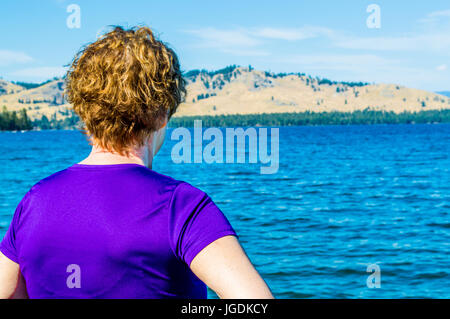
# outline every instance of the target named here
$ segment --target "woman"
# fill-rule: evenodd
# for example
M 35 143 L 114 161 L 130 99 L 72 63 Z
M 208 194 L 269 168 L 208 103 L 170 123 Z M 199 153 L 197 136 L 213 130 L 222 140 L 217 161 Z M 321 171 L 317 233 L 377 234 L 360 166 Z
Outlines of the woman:
M 76 56 L 66 78 L 66 96 L 83 122 L 93 148 L 88 158 L 39 182 L 26 195 L 18 205 L 11 224 L 0 246 L 0 297 L 61 298 L 207 298 L 205 283 L 222 298 L 272 298 L 272 294 L 247 257 L 239 243 L 235 232 L 224 215 L 205 193 L 188 184 L 157 173 L 151 170 L 153 159 L 163 143 L 166 124 L 184 98 L 185 85 L 175 53 L 154 37 L 150 29 L 145 27 L 127 30 L 118 27 L 94 43 L 89 45 Z

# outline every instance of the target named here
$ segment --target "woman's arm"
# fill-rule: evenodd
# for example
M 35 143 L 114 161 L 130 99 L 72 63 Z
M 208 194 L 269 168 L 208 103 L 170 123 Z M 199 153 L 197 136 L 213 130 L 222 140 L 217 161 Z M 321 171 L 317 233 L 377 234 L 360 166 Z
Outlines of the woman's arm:
M 28 298 L 26 288 L 25 282 L 21 273 L 19 265 L 15 263 L 0 253 L 0 299 L 24 299 Z
M 214 242 L 201 251 L 193 260 L 190 267 L 194 274 L 208 286 L 217 293 L 218 296 L 223 299 L 273 299 L 273 296 L 269 288 L 252 264 L 235 236 L 226 236 Z

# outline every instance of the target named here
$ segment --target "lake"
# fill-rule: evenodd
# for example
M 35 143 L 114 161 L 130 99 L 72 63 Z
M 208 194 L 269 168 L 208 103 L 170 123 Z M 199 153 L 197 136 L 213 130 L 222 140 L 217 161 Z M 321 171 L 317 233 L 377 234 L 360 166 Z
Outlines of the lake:
M 260 175 L 260 164 L 174 164 L 171 159 L 171 150 L 176 141 L 171 141 L 169 132 L 167 141 L 155 161 L 154 170 L 188 182 L 208 193 L 227 216 L 239 235 L 243 245 L 251 259 L 278 298 L 450 298 L 450 124 L 435 125 L 402 125 L 281 127 L 279 133 L 279 171 L 272 175 Z M 16 206 L 32 185 L 51 174 L 81 160 L 89 154 L 90 149 L 81 133 L 73 131 L 43 131 L 20 133 L 0 133 L 0 145 L 2 174 L 0 181 L 0 236 L 4 236 Z M 370 264 L 380 268 L 381 288 L 368 288 L 366 281 L 372 273 L 366 271 Z

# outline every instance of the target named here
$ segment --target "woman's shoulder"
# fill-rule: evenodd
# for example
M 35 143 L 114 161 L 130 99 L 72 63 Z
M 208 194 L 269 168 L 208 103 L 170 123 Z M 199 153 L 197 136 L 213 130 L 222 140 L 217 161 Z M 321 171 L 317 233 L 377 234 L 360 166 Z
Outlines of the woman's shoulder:
M 203 191 L 189 183 L 189 182 L 166 175 L 152 170 L 148 170 L 149 175 L 150 179 L 156 179 L 161 186 L 168 187 L 173 194 L 173 196 L 185 196 L 187 197 L 196 195 L 200 196 L 204 196 L 206 195 Z
M 162 174 L 158 172 L 142 167 L 141 170 L 146 170 L 146 176 L 151 184 L 155 182 L 158 184 L 157 188 L 164 189 L 167 193 L 171 193 L 172 200 L 179 198 L 188 198 L 193 199 L 197 197 L 202 198 L 209 196 L 205 192 L 186 181 L 174 178 L 170 176 Z
M 29 196 L 40 191 L 40 189 L 47 186 L 48 185 L 52 185 L 54 180 L 56 180 L 66 172 L 66 169 L 55 172 L 44 178 L 33 184 L 33 185 L 29 190 L 26 195 Z

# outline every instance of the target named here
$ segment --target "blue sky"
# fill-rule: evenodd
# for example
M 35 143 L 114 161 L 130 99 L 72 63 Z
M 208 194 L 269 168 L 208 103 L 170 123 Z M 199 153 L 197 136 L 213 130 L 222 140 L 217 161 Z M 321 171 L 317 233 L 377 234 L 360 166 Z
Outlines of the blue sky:
M 336 80 L 393 83 L 434 91 L 450 90 L 450 2 L 445 0 L 411 1 L 401 0 L 373 1 L 355 0 L 336 1 L 238 0 L 216 1 L 208 0 L 175 1 L 131 0 L 126 1 L 82 0 L 1 0 L 0 9 L 0 76 L 7 80 L 39 82 L 64 73 L 64 68 L 83 44 L 94 41 L 107 25 L 133 26 L 142 23 L 153 28 L 162 40 L 170 44 L 179 55 L 184 70 L 201 68 L 212 70 L 235 64 L 276 72 L 300 72 Z M 81 10 L 81 28 L 67 28 L 67 7 L 71 4 L 78 4 Z M 366 11 L 369 4 L 378 4 L 381 14 L 381 28 L 368 28 L 366 21 L 370 14 Z

